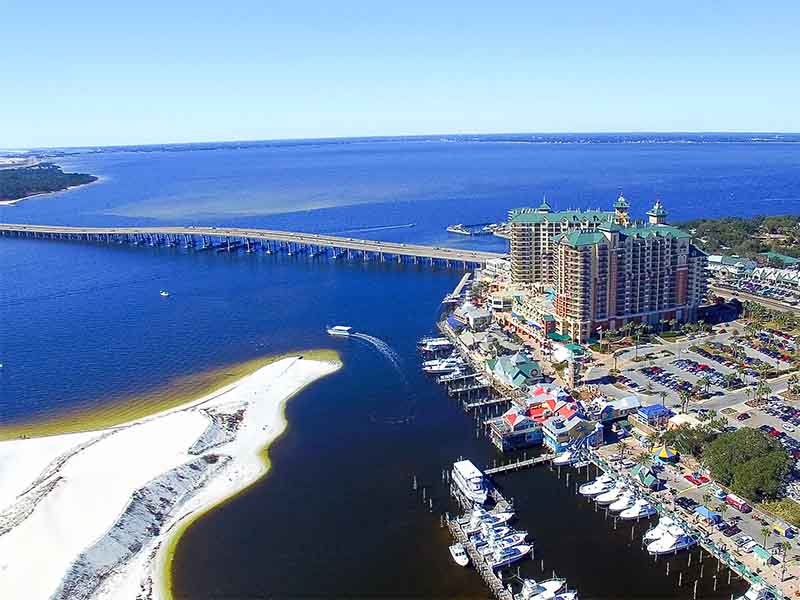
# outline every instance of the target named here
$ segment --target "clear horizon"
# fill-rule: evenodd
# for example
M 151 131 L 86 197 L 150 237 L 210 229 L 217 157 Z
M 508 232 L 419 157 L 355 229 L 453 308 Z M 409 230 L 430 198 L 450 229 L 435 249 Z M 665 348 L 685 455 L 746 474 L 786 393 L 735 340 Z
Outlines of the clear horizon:
M 771 133 L 800 131 L 800 115 L 794 105 L 800 94 L 800 80 L 792 74 L 800 63 L 800 46 L 793 26 L 800 21 L 800 4 L 775 2 L 768 8 L 741 1 L 698 6 L 690 2 L 632 7 L 626 3 L 581 3 L 559 6 L 512 2 L 500 8 L 480 4 L 408 2 L 399 7 L 352 0 L 334 5 L 318 2 L 239 2 L 230 7 L 211 3 L 158 3 L 147 0 L 130 7 L 91 0 L 78 4 L 54 4 L 43 11 L 17 0 L 7 4 L 0 30 L 7 47 L 16 49 L 4 72 L 4 109 L 0 115 L 3 148 L 38 148 L 365 137 L 449 135 L 489 135 L 512 131 L 543 133 Z

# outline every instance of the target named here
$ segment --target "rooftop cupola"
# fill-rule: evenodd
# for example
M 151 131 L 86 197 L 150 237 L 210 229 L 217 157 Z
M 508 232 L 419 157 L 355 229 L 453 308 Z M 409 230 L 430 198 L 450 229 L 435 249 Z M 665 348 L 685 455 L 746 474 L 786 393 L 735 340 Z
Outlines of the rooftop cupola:
M 660 200 L 656 200 L 654 205 L 647 213 L 649 223 L 658 225 L 665 224 L 667 216 L 667 212 L 664 208 Z
M 629 225 L 629 217 L 628 212 L 630 205 L 621 193 L 613 205 L 615 212 L 615 222 L 621 225 Z
M 537 209 L 537 212 L 542 213 L 550 213 L 552 209 L 549 203 L 547 202 L 546 197 L 543 197 L 542 203 L 541 203 Z

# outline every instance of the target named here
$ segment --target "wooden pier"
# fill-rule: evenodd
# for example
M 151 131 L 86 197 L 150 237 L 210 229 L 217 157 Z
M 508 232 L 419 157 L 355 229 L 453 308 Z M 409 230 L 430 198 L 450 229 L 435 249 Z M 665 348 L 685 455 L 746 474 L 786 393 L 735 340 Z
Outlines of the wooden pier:
M 458 542 L 462 544 L 470 559 L 475 569 L 479 574 L 487 585 L 495 598 L 499 600 L 513 600 L 513 596 L 503 585 L 502 581 L 488 564 L 485 557 L 479 553 L 474 545 L 469 539 L 457 519 L 449 519 L 447 525 L 454 539 Z
M 330 235 L 248 228 L 186 227 L 71 227 L 19 224 L 0 224 L 0 237 L 12 237 L 47 240 L 76 241 L 104 244 L 127 244 L 141 246 L 182 248 L 201 251 L 234 252 L 298 255 L 338 258 L 345 257 L 352 260 L 408 263 L 468 269 L 481 266 L 492 258 L 503 258 L 507 255 L 498 253 L 349 238 Z M 464 277 L 459 287 L 465 286 L 469 277 Z
M 491 468 L 487 468 L 483 472 L 488 475 L 513 471 L 531 467 L 541 464 L 549 462 L 555 457 L 555 454 L 545 454 L 534 458 L 523 460 L 519 459 L 516 461 L 503 465 Z
M 505 397 L 501 397 L 497 398 L 491 398 L 483 400 L 472 402 L 466 402 L 462 405 L 465 411 L 484 408 L 484 407 L 495 406 L 500 404 L 512 402 L 512 399 Z

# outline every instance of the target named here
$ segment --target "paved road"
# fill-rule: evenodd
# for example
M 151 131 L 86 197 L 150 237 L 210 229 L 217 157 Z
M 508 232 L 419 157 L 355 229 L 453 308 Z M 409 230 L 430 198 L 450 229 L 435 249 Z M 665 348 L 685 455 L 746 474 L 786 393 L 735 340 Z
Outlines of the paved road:
M 420 245 L 358 239 L 354 238 L 308 233 L 246 228 L 186 227 L 67 227 L 40 225 L 14 224 L 0 224 L 0 235 L 23 233 L 56 237 L 60 235 L 156 235 L 246 238 L 256 240 L 287 242 L 394 255 L 483 264 L 488 260 L 496 258 L 506 258 L 505 254 L 491 252 L 455 249 Z
M 800 314 L 800 306 L 794 306 L 769 298 L 752 294 L 742 291 L 719 287 L 712 285 L 708 288 L 717 295 L 726 299 L 736 298 L 741 301 L 747 300 L 759 303 L 771 308 L 784 312 L 791 312 Z

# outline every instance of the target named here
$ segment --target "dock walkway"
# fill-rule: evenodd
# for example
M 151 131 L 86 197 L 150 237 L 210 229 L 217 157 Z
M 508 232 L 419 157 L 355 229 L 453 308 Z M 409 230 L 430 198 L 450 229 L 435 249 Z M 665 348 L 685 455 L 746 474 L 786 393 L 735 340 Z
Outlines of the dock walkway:
M 545 454 L 529 459 L 523 460 L 519 459 L 516 461 L 500 466 L 485 469 L 484 473 L 488 475 L 519 470 L 526 468 L 531 467 L 551 461 L 556 456 L 553 454 Z

